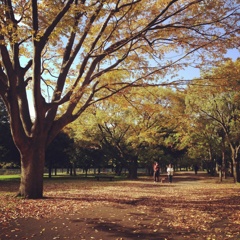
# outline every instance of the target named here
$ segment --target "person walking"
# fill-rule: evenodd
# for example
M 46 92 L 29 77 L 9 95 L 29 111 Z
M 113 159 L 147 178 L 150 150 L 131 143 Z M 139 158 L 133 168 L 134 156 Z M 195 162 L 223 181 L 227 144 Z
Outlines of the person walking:
M 159 166 L 158 162 L 155 162 L 153 166 L 154 176 L 154 182 L 159 182 L 160 169 Z
M 167 168 L 167 172 L 169 183 L 172 183 L 173 176 L 173 172 L 174 172 L 173 168 L 171 164 L 169 164 L 169 166 Z

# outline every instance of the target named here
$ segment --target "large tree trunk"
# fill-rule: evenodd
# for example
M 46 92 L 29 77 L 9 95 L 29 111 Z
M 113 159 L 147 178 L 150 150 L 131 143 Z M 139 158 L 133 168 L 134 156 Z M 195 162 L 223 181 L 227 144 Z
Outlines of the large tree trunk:
M 21 154 L 21 180 L 20 184 L 19 193 L 18 195 L 24 197 L 24 198 L 35 199 L 42 198 L 43 196 L 43 176 L 44 172 L 45 154 L 45 148 L 42 146 L 38 146 L 42 144 L 34 144 L 36 145 L 31 148 L 27 148 L 29 149 L 25 153 Z

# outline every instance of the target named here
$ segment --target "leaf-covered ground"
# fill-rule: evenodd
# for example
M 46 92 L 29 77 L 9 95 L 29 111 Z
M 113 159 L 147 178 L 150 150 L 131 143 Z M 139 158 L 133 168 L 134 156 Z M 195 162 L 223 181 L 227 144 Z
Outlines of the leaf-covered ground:
M 194 174 L 189 172 L 175 174 L 173 183 L 153 183 L 152 178 L 141 178 L 136 181 L 102 181 L 78 179 L 74 180 L 46 180 L 44 186 L 44 199 L 36 200 L 27 200 L 13 197 L 20 183 L 14 182 L 0 182 L 0 240 L 11 239 L 44 239 L 48 240 L 53 239 L 120 240 L 132 240 L 136 239 L 147 240 L 180 240 L 185 239 L 214 240 L 240 239 L 240 184 L 234 184 L 229 180 L 224 183 L 217 183 L 217 178 L 210 178 L 206 173 Z

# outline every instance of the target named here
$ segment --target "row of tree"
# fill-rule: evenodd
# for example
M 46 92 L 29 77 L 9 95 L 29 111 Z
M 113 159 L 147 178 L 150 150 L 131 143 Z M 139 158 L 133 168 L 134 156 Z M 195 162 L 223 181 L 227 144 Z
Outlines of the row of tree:
M 103 150 L 116 168 L 117 173 L 121 173 L 121 169 L 127 167 L 130 177 L 135 178 L 138 164 L 151 169 L 153 161 L 159 161 L 163 169 L 169 161 L 180 167 L 188 167 L 197 164 L 205 168 L 213 175 L 217 170 L 224 178 L 229 174 L 233 176 L 235 182 L 240 182 L 239 167 L 239 151 L 240 143 L 239 122 L 240 118 L 239 91 L 239 79 L 240 59 L 234 62 L 229 60 L 217 67 L 202 73 L 202 78 L 193 80 L 181 89 L 154 87 L 132 89 L 123 95 L 120 94 L 108 102 L 103 102 L 101 106 L 89 108 L 82 117 L 80 121 L 76 121 L 68 127 L 65 131 L 72 134 L 76 146 L 84 145 Z
M 100 104 L 94 105 L 85 112 L 81 119 L 71 124 L 60 133 L 47 149 L 46 158 L 46 165 L 49 169 L 49 173 L 51 177 L 52 169 L 66 167 L 74 170 L 77 167 L 83 168 L 86 172 L 91 168 L 113 167 L 117 174 L 121 175 L 123 169 L 127 169 L 130 178 L 137 178 L 137 167 L 145 167 L 151 175 L 153 161 L 158 161 L 163 169 L 170 162 L 180 168 L 187 168 L 196 164 L 205 168 L 213 175 L 218 169 L 224 178 L 229 174 L 233 176 L 235 182 L 239 182 L 239 159 L 240 135 L 239 131 L 240 123 L 240 110 L 239 79 L 240 59 L 234 62 L 230 60 L 220 66 L 202 73 L 202 79 L 195 79 L 180 89 L 157 87 L 133 88 L 123 94 L 118 94 L 109 101 L 104 101 Z M 1 159 L 7 161 L 14 159 L 19 159 L 16 149 L 12 151 L 14 145 L 11 139 L 9 126 L 6 116 L 6 112 L 1 111 L 1 127 L 3 135 L 1 143 Z

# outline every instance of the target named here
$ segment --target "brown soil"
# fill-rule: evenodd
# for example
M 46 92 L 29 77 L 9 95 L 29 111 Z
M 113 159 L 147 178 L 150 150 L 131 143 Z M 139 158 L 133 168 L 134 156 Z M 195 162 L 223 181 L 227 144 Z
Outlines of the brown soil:
M 240 186 L 228 180 L 223 183 L 217 183 L 217 178 L 210 178 L 207 174 L 202 172 L 197 175 L 191 172 L 177 173 L 172 184 L 165 182 L 153 183 L 152 178 L 141 178 L 136 181 L 107 181 L 85 180 L 81 179 L 73 180 L 46 180 L 44 190 L 45 198 L 38 200 L 29 200 L 14 198 L 13 193 L 18 189 L 18 182 L 0 182 L 0 240 L 11 239 L 34 239 L 38 240 L 63 239 L 110 240 L 132 240 L 136 239 L 147 240 L 181 240 L 185 239 L 210 240 L 225 240 L 229 239 L 240 240 Z

